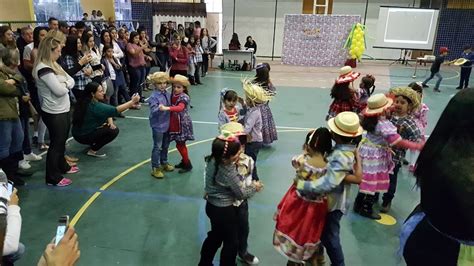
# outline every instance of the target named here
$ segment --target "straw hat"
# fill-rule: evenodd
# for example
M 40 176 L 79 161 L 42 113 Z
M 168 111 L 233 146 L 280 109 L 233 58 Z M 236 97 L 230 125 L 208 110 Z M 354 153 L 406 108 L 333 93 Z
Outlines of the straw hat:
M 253 83 L 251 79 L 246 78 L 242 80 L 243 86 L 244 91 L 246 96 L 247 97 L 255 103 L 264 103 L 270 101 L 272 98 L 272 94 L 268 92 L 259 85 L 254 83 Z
M 381 93 L 377 93 L 379 94 L 374 94 L 370 96 L 367 102 L 367 107 L 362 111 L 363 115 L 368 116 L 373 116 L 378 115 L 384 111 L 388 108 L 393 104 L 393 99 Z
M 239 136 L 246 135 L 243 125 L 237 122 L 230 122 L 221 126 L 220 129 L 221 133 L 225 132 L 229 132 L 237 136 Z
M 390 93 L 396 96 L 403 96 L 407 98 L 412 102 L 412 106 L 415 110 L 420 106 L 421 102 L 420 96 L 416 91 L 409 87 L 398 87 L 390 89 Z
M 172 84 L 180 84 L 185 87 L 189 87 L 191 85 L 187 77 L 186 77 L 182 75 L 177 74 L 172 78 L 170 80 Z
M 470 60 L 468 60 L 465 58 L 460 58 L 456 60 L 453 64 L 457 66 L 463 65 L 464 64 L 469 61 Z
M 364 129 L 360 125 L 359 117 L 356 113 L 352 112 L 341 112 L 335 117 L 328 120 L 328 126 L 332 132 L 338 135 L 348 137 L 356 137 L 361 135 Z
M 148 75 L 147 78 L 150 82 L 155 84 L 160 83 L 165 83 L 169 82 L 170 77 L 169 76 L 167 72 L 155 72 L 155 73 Z
M 336 83 L 341 84 L 339 83 L 344 83 L 351 82 L 358 78 L 360 75 L 360 73 L 356 72 L 354 72 L 350 66 L 345 66 L 340 69 L 340 76 L 336 79 Z

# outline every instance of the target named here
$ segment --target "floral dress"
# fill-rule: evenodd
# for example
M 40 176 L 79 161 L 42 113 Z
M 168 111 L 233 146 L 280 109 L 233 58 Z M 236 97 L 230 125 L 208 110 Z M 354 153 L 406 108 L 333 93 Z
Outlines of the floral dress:
M 326 215 L 328 211 L 327 197 L 316 194 L 299 192 L 293 183 L 290 187 L 277 207 L 276 227 L 273 238 L 273 244 L 276 250 L 278 251 L 289 260 L 295 262 L 300 263 L 311 258 L 317 249 L 319 244 L 321 235 L 324 227 Z M 316 180 L 325 174 L 327 168 L 316 168 L 308 163 L 309 155 L 301 154 L 293 158 L 292 164 L 296 171 L 296 179 L 308 181 Z
M 266 144 L 270 144 L 278 139 L 276 127 L 274 119 L 268 102 L 265 103 L 261 104 L 258 105 L 258 106 L 260 110 L 262 118 L 262 131 L 263 143 Z M 276 92 L 276 88 L 274 87 L 272 83 L 269 82 L 267 86 L 262 87 L 267 91 L 274 93 Z
M 191 118 L 188 112 L 188 107 L 190 104 L 190 100 L 189 96 L 184 93 L 177 95 L 173 95 L 171 99 L 171 106 L 176 106 L 180 104 L 180 103 L 184 103 L 185 107 L 181 112 L 170 112 L 170 126 L 169 130 L 170 136 L 170 141 L 183 142 L 189 140 L 194 140 L 193 127 Z
M 385 118 L 380 118 L 375 128 L 374 132 L 365 133 L 359 147 L 359 155 L 362 161 L 363 176 L 359 192 L 372 195 L 376 192 L 387 192 L 389 185 L 389 175 L 393 170 L 395 165 L 392 159 L 393 152 L 391 146 L 402 138 L 397 132 L 397 129 L 390 121 Z

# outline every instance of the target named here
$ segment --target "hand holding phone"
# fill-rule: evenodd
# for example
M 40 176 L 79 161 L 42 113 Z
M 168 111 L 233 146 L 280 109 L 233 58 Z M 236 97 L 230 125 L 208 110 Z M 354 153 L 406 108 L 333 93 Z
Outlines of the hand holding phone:
M 59 218 L 57 229 L 55 240 L 55 245 L 57 246 L 58 244 L 64 236 L 65 233 L 69 225 L 69 217 L 68 215 L 64 215 Z

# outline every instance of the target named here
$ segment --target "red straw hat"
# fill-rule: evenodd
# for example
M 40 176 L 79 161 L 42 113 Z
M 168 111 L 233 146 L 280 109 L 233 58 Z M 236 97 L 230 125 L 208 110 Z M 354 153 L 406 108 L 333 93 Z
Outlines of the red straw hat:
M 350 66 L 345 66 L 340 69 L 340 75 L 336 80 L 336 84 L 351 82 L 358 78 L 360 75 L 360 73 L 356 72 L 354 72 Z

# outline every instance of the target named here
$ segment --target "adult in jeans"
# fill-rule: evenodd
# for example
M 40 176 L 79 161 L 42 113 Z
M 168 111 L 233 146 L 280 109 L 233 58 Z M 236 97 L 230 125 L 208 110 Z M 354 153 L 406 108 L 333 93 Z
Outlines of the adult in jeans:
M 73 182 L 69 179 L 62 176 L 66 173 L 75 173 L 79 171 L 76 165 L 70 166 L 65 158 L 65 147 L 70 128 L 70 105 L 69 92 L 75 85 L 74 79 L 66 73 L 57 61 L 61 55 L 61 51 L 66 39 L 63 33 L 54 31 L 49 33 L 43 41 L 39 44 L 38 52 L 33 71 L 33 77 L 35 78 L 41 105 L 41 110 L 43 119 L 49 131 L 51 143 L 47 154 L 45 182 L 49 185 L 64 187 Z
M 140 45 L 140 37 L 138 32 L 133 31 L 130 35 L 130 41 L 127 45 L 126 48 L 128 60 L 128 66 L 130 77 L 130 95 L 137 93 L 142 97 L 142 85 L 145 80 L 146 72 L 145 66 L 146 66 L 144 50 L 146 48 Z M 145 101 L 142 98 L 141 101 Z
M 169 52 L 168 48 L 169 44 L 168 34 L 169 30 L 166 26 L 162 25 L 160 29 L 160 33 L 155 36 L 155 41 L 157 45 L 156 50 L 156 54 L 159 60 L 160 68 L 160 72 L 165 72 L 167 69 L 169 58 Z
M 72 134 L 75 140 L 82 144 L 90 145 L 87 155 L 95 157 L 105 157 L 107 154 L 99 153 L 98 152 L 101 148 L 115 139 L 119 133 L 119 129 L 114 125 L 112 117 L 120 116 L 120 113 L 132 107 L 138 103 L 141 98 L 137 95 L 133 96 L 131 100 L 117 107 L 102 103 L 104 99 L 104 91 L 101 85 L 95 82 L 90 82 L 85 88 L 84 97 L 77 102 L 73 116 L 73 121 Z
M 242 179 L 237 169 L 237 164 L 241 150 L 241 145 L 236 136 L 231 135 L 229 136 L 220 136 L 213 141 L 212 148 L 212 152 L 210 156 L 206 157 L 205 196 L 207 201 L 206 208 L 206 213 L 210 220 L 211 225 L 211 229 L 201 248 L 201 255 L 199 266 L 210 266 L 219 247 L 223 245 L 220 258 L 220 265 L 231 266 L 236 265 L 236 258 L 238 251 L 239 239 L 239 222 L 238 207 L 234 206 L 235 200 L 244 200 L 251 197 L 257 192 L 261 190 L 263 186 L 260 182 L 256 181 L 247 186 L 242 185 Z
M 23 131 L 19 117 L 18 106 L 18 98 L 21 94 L 21 93 L 17 86 L 23 77 L 16 74 L 14 70 L 2 64 L 0 67 L 0 168 L 2 168 L 9 180 L 13 181 L 16 185 L 24 185 L 25 182 L 17 176 L 18 166 L 19 161 L 23 159 L 22 142 L 23 144 Z M 0 60 L 9 65 L 17 50 L 5 49 L 0 49 Z

